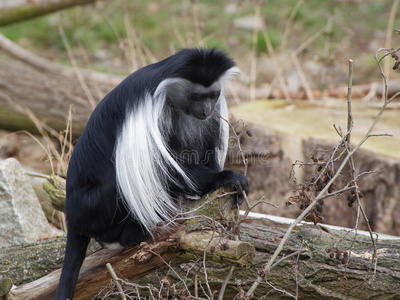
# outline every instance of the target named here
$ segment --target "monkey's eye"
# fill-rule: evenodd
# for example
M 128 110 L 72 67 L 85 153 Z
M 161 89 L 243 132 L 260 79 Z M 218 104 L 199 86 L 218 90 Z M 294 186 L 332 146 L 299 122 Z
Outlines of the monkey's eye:
M 220 91 L 216 91 L 212 93 L 211 96 L 212 98 L 217 99 L 218 99 L 220 95 Z
M 195 101 L 197 101 L 201 100 L 201 95 L 197 93 L 193 93 L 191 96 L 191 99 Z

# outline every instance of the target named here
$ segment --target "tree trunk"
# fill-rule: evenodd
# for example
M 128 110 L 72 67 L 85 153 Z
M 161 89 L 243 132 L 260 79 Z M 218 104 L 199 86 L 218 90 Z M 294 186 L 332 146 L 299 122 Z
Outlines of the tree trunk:
M 67 8 L 78 5 L 88 4 L 97 0 L 36 0 L 32 1 L 22 0 L 3 0 L 0 4 L 0 26 L 18 22 L 26 20 L 35 17 Z

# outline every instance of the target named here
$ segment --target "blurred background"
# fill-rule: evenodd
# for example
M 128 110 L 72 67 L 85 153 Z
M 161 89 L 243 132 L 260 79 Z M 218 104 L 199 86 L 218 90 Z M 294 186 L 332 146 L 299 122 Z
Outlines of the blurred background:
M 73 2 L 93 2 L 88 5 L 78 6 L 70 9 L 5 26 L 1 27 L 1 33 L 14 42 L 54 62 L 70 65 L 70 56 L 74 56 L 77 64 L 82 67 L 113 74 L 125 75 L 144 65 L 166 57 L 183 47 L 215 47 L 227 51 L 238 63 L 245 75 L 245 84 L 255 83 L 260 88 L 270 86 L 279 71 L 284 78 L 287 89 L 293 93 L 305 88 L 297 73 L 303 72 L 308 85 L 314 89 L 328 89 L 345 83 L 347 75 L 347 61 L 350 57 L 356 60 L 357 73 L 354 79 L 354 84 L 368 83 L 381 79 L 372 56 L 379 47 L 391 47 L 395 28 L 394 19 L 398 10 L 396 1 L 351 0 L 335 1 L 331 0 L 243 1 L 215 1 L 211 0 L 197 1 L 140 1 L 118 0 L 114 1 L 68 1 Z M 289 55 L 297 55 L 299 67 Z M 19 2 L 3 0 L 5 7 L 9 1 L 11 6 Z M 60 25 L 66 38 L 61 38 Z
M 346 128 L 346 105 L 349 58 L 354 60 L 353 90 L 355 126 L 353 143 L 360 140 L 374 119 L 382 102 L 382 77 L 374 56 L 379 47 L 396 48 L 400 46 L 398 8 L 399 0 L 297 0 L 239 1 L 195 0 L 189 1 L 71 0 L 65 1 L 1 0 L 0 8 L 0 158 L 16 157 L 27 170 L 47 174 L 54 172 L 65 173 L 70 153 L 92 110 L 101 99 L 126 76 L 139 68 L 167 57 L 184 47 L 214 47 L 227 52 L 244 72 L 228 89 L 228 99 L 233 121 L 242 120 L 238 126 L 245 126 L 254 133 L 242 141 L 246 156 L 249 160 L 248 172 L 253 192 L 249 199 L 254 202 L 264 196 L 280 208 L 260 207 L 257 211 L 280 216 L 296 217 L 300 210 L 298 204 L 287 208 L 284 204 L 292 194 L 297 183 L 313 176 L 314 168 L 301 168 L 296 172 L 298 182 L 289 179 L 292 163 L 297 160 L 306 161 L 314 154 L 320 155 L 320 149 L 329 149 L 339 138 L 333 128 L 333 124 Z M 383 137 L 369 141 L 356 158 L 357 170 L 386 169 L 385 173 L 364 177 L 359 182 L 367 212 L 374 230 L 384 233 L 400 234 L 400 228 L 397 220 L 400 214 L 400 119 L 398 115 L 399 102 L 394 101 L 377 128 L 381 133 L 393 134 L 392 138 Z M 347 206 L 346 194 L 324 203 L 323 222 L 350 227 L 355 226 L 356 208 Z M 382 67 L 390 83 L 389 95 L 400 90 L 399 72 L 392 69 L 398 59 L 389 57 L 382 62 Z M 226 167 L 243 171 L 244 165 L 233 148 Z M 32 179 L 44 207 L 47 200 L 41 188 L 41 180 Z M 49 208 L 48 219 L 54 221 L 54 213 Z M 266 160 L 259 159 L 266 152 Z

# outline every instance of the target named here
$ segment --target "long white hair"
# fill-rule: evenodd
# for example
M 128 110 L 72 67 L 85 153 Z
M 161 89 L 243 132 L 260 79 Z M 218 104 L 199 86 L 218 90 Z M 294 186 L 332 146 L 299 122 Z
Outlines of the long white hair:
M 154 225 L 166 220 L 177 213 L 177 207 L 168 190 L 168 182 L 179 184 L 172 174 L 178 174 L 187 186 L 192 190 L 196 190 L 196 186 L 177 162 L 172 155 L 165 139 L 166 133 L 161 131 L 168 130 L 169 126 L 173 120 L 165 114 L 166 100 L 166 86 L 183 79 L 177 78 L 170 78 L 162 81 L 158 86 L 153 96 L 149 93 L 140 100 L 135 110 L 126 112 L 126 118 L 121 130 L 118 135 L 115 150 L 116 175 L 119 192 L 133 216 L 151 236 Z M 229 132 L 228 111 L 223 89 L 231 76 L 239 71 L 237 67 L 228 70 L 219 80 L 222 87 L 221 94 L 218 102 L 221 116 L 220 125 L 220 130 L 222 146 L 217 150 L 219 162 L 222 168 L 226 158 Z

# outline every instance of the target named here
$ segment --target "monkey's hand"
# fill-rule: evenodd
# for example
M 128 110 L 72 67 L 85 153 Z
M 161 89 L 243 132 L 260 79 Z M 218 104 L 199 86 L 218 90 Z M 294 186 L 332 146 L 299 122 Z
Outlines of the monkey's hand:
M 220 182 L 218 182 L 219 187 L 229 185 L 231 184 L 234 185 L 237 192 L 237 196 L 236 201 L 233 206 L 233 208 L 236 208 L 240 206 L 245 200 L 243 193 L 243 190 L 247 196 L 250 192 L 250 190 L 248 180 L 246 176 L 242 174 L 230 170 L 226 170 L 221 172 Z
M 224 186 L 233 185 L 237 192 L 237 198 L 232 208 L 238 208 L 245 200 L 243 195 L 243 191 L 248 195 L 250 192 L 249 184 L 247 178 L 242 174 L 229 170 L 217 171 L 205 166 L 199 165 L 185 165 L 185 170 L 196 186 L 195 190 L 187 186 L 177 186 L 171 185 L 170 189 L 178 194 L 182 194 L 196 196 L 202 196 L 208 193 Z

